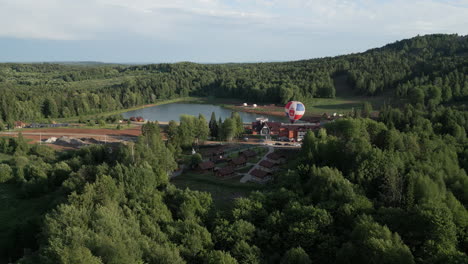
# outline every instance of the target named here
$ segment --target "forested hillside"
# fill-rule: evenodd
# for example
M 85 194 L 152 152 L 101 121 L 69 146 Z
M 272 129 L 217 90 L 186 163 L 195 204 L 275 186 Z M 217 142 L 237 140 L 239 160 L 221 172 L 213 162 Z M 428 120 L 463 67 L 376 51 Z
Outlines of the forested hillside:
M 232 64 L 202 64 L 186 63 L 133 66 L 105 65 L 91 66 L 48 64 L 0 64 L 0 122 L 11 122 L 15 120 L 31 121 L 46 118 L 66 117 L 97 113 L 151 103 L 159 99 L 185 97 L 189 95 L 237 98 L 247 101 L 281 103 L 293 98 L 299 100 L 316 97 L 325 98 L 333 98 L 336 94 L 332 79 L 338 75 L 346 74 L 355 94 L 395 96 L 404 100 L 411 99 L 413 103 L 436 105 L 462 101 L 468 96 L 468 38 L 455 35 L 429 35 L 401 41 L 362 53 L 336 57 L 301 61 L 276 63 Z
M 191 143 L 199 137 L 206 137 L 210 130 L 204 117 L 183 117 L 180 124 L 173 122 L 168 126 L 168 140 L 163 142 L 158 123 L 149 123 L 142 126 L 142 134 L 136 143 L 110 148 L 104 145 L 96 145 L 60 154 L 42 145 L 28 145 L 22 137 L 0 139 L 0 255 L 0 261 L 24 263 L 312 263 L 380 263 L 457 264 L 468 263 L 468 140 L 468 114 L 465 103 L 468 93 L 467 37 L 436 35 L 405 40 L 363 53 L 331 58 L 285 63 L 207 65 L 185 63 L 170 65 L 122 66 L 2 65 L 2 118 L 6 121 L 20 117 L 55 116 L 73 115 L 103 111 L 150 102 L 154 99 L 191 95 L 218 95 L 279 101 L 304 96 L 333 96 L 332 78 L 336 75 L 348 74 L 357 94 L 393 93 L 399 100 L 398 105 L 384 105 L 377 120 L 354 116 L 330 122 L 319 130 L 306 135 L 299 154 L 261 191 L 234 199 L 230 207 L 216 208 L 209 193 L 177 188 L 169 181 L 168 174 L 176 168 L 182 149 L 191 149 Z M 234 117 L 228 122 L 235 127 Z

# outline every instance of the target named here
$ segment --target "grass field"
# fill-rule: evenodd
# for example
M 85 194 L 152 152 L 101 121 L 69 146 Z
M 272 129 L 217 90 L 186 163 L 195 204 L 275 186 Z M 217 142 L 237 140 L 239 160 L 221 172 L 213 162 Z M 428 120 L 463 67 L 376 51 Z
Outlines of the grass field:
M 256 190 L 260 190 L 265 187 L 261 185 L 253 183 L 246 183 L 244 184 L 239 182 L 241 176 L 224 180 L 216 178 L 213 173 L 200 173 L 193 171 L 188 171 L 176 177 L 171 180 L 176 186 L 183 189 L 188 188 L 194 190 L 209 192 L 212 196 L 215 206 L 223 210 L 229 208 L 234 198 L 245 197 L 251 192 Z
M 354 90 L 349 85 L 347 82 L 347 78 L 344 74 L 340 76 L 335 77 L 334 82 L 336 93 L 336 98 L 314 98 L 302 101 L 306 107 L 307 112 L 306 115 L 319 115 L 325 113 L 339 113 L 346 114 L 352 112 L 353 109 L 361 109 L 364 102 L 370 102 L 374 110 L 379 110 L 383 105 L 386 99 L 391 99 L 391 94 L 375 96 L 364 96 L 356 95 Z

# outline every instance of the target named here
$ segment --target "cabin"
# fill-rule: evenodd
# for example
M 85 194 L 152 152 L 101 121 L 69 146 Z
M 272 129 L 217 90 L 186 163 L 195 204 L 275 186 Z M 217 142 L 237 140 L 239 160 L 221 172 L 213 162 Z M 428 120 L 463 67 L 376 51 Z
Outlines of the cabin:
M 271 153 L 266 156 L 270 162 L 278 164 L 280 163 L 284 163 L 286 160 L 284 155 L 278 152 L 275 152 Z
M 209 157 L 222 156 L 224 156 L 225 152 L 224 148 L 222 146 L 220 147 L 219 147 L 212 149 L 209 151 L 207 151 L 205 155 Z
M 269 172 L 262 170 L 258 169 L 254 169 L 254 170 L 250 172 L 251 177 L 251 181 L 257 182 L 260 183 L 265 183 L 271 180 L 272 180 L 272 174 Z
M 246 159 L 242 156 L 238 156 L 240 157 L 234 158 L 231 160 L 231 165 L 235 167 L 241 167 L 246 165 Z
M 233 167 L 232 166 L 228 166 L 226 167 L 220 168 L 216 170 L 216 176 L 219 178 L 225 179 L 228 178 L 235 176 L 235 172 Z
M 198 164 L 199 169 L 206 172 L 209 171 L 213 171 L 215 166 L 215 164 L 211 161 L 204 161 L 206 162 L 202 162 Z
M 267 160 L 262 160 L 259 164 L 264 170 L 272 172 L 270 171 L 273 171 L 275 169 L 276 169 L 277 164 L 269 161 Z
M 266 119 L 260 119 L 252 123 L 252 134 L 255 135 L 269 136 L 270 135 L 288 138 L 288 139 L 297 141 L 301 141 L 304 137 L 307 131 L 314 130 L 318 130 L 321 125 L 321 121 L 319 120 L 307 123 L 295 123 L 293 124 L 277 122 L 270 122 Z
M 239 156 L 242 156 L 247 160 L 256 156 L 258 154 L 254 151 L 249 149 L 250 150 L 246 150 L 239 153 Z

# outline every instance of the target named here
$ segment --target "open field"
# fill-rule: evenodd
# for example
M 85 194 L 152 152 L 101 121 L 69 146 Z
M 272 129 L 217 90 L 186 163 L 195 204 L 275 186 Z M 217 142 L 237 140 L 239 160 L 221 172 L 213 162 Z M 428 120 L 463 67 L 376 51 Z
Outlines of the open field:
M 338 76 L 334 78 L 334 83 L 336 91 L 336 98 L 310 98 L 302 100 L 306 108 L 306 113 L 301 120 L 314 119 L 321 116 L 325 113 L 329 115 L 333 113 L 347 114 L 351 113 L 354 109 L 361 109 L 364 102 L 370 102 L 374 110 L 379 110 L 383 105 L 385 101 L 392 97 L 390 94 L 375 96 L 364 96 L 356 95 L 355 93 L 346 81 L 346 76 Z M 250 106 L 246 107 L 242 106 L 240 102 L 228 104 L 224 104 L 219 102 L 218 103 L 225 107 L 234 110 L 262 114 L 266 114 L 278 116 L 284 116 L 284 109 L 282 104 L 258 104 L 258 107 L 254 108 Z
M 21 132 L 25 138 L 30 140 L 28 143 L 32 144 L 37 143 L 41 140 L 47 139 L 51 137 L 56 137 L 58 138 L 63 136 L 77 138 L 89 138 L 101 141 L 115 142 L 116 141 L 127 140 L 135 138 L 141 134 L 141 127 L 137 125 L 120 130 L 100 128 L 82 128 L 78 127 L 56 128 L 23 129 L 18 129 L 12 132 L 0 132 L 0 136 L 16 137 L 19 132 Z M 60 150 L 73 149 L 73 148 L 51 144 L 49 144 L 52 148 Z

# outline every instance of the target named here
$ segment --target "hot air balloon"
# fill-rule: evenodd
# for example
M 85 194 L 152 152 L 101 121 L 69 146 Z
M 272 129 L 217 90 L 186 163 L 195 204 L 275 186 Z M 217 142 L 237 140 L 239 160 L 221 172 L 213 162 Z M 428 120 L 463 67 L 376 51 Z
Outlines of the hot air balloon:
M 305 112 L 305 108 L 304 104 L 298 101 L 289 101 L 285 106 L 285 112 L 286 116 L 290 119 L 291 123 L 293 123 L 297 120 L 299 120 L 303 116 Z

